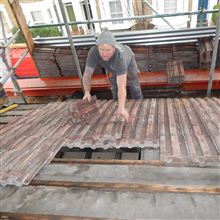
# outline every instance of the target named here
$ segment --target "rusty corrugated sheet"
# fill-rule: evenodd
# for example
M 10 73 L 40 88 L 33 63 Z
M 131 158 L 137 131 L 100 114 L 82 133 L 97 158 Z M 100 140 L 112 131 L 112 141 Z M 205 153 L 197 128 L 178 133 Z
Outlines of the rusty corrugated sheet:
M 208 99 L 196 98 L 191 98 L 189 99 L 183 98 L 181 99 L 160 99 L 159 118 L 160 130 L 159 134 L 160 140 L 160 159 L 167 163 L 176 163 L 188 165 L 195 165 L 204 166 L 209 164 L 212 165 L 219 165 L 220 143 L 220 104 L 219 99 L 215 98 Z
M 127 108 L 131 115 L 131 123 L 126 123 L 123 118 L 117 116 L 117 102 L 113 101 L 98 101 L 99 112 L 89 120 L 85 120 L 78 122 L 72 118 L 75 116 L 72 114 L 76 101 L 71 101 L 51 103 L 29 113 L 18 119 L 12 124 L 5 126 L 0 130 L 1 136 L 1 150 L 0 154 L 1 166 L 1 179 L 0 181 L 2 185 L 13 184 L 17 185 L 28 184 L 31 180 L 45 163 L 49 163 L 62 146 L 85 148 L 85 147 L 98 148 L 125 147 L 129 148 L 136 147 L 145 147 L 156 148 L 160 147 L 160 160 L 167 164 L 172 164 L 206 166 L 206 165 L 219 166 L 220 140 L 220 98 L 182 98 L 154 99 L 132 100 L 127 101 Z

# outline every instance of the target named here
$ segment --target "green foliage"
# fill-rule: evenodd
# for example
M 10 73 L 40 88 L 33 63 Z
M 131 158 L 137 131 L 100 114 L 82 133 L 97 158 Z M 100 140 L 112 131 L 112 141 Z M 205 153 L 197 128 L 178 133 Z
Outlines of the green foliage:
M 217 21 L 218 13 L 213 13 L 212 16 L 212 21 L 215 26 L 217 23 Z M 217 4 L 212 8 L 215 9 L 220 9 L 220 3 L 218 4 Z
M 35 38 L 39 36 L 40 37 L 46 37 L 61 36 L 61 34 L 58 28 L 59 27 L 40 27 L 38 28 L 31 28 L 29 29 L 31 33 L 33 38 Z M 20 31 L 16 39 L 16 43 L 23 43 L 25 42 L 22 32 Z M 12 30 L 13 35 L 18 29 L 18 27 L 14 27 Z
M 25 42 L 24 37 L 21 31 L 20 31 L 17 37 L 16 38 L 15 42 L 18 43 L 24 43 Z M 13 27 L 11 31 L 14 35 L 15 34 L 19 28 L 17 27 Z
M 53 27 L 44 27 L 34 28 L 30 28 L 30 32 L 31 32 L 33 38 L 38 37 L 38 36 L 41 37 L 46 37 L 59 36 L 61 35 L 59 30 L 57 26 L 56 28 L 55 26 Z

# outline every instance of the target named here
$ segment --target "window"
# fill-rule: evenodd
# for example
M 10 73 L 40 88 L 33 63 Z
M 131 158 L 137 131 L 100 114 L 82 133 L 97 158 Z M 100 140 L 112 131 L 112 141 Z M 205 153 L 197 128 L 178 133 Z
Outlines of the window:
M 68 18 L 70 22 L 72 22 L 76 21 L 75 14 L 73 8 L 72 3 L 66 3 L 65 5 Z M 78 30 L 77 25 L 73 24 L 75 25 L 71 25 L 72 31 L 77 31 Z
M 173 13 L 177 12 L 177 0 L 164 0 L 164 13 Z
M 87 14 L 86 4 L 84 0 L 81 4 L 82 4 L 83 11 L 85 16 L 86 20 L 89 20 L 89 13 L 92 20 L 93 18 L 93 16 L 90 3 L 88 0 L 88 8 L 89 12 Z M 91 26 L 88 24 L 87 23 L 87 27 L 89 30 Z M 93 29 L 95 29 L 94 23 L 93 25 L 92 23 Z
M 123 16 L 121 2 L 117 0 L 113 1 L 110 1 L 109 3 L 111 18 L 122 18 Z M 123 23 L 123 21 L 113 21 L 112 24 L 119 24 Z
M 35 23 L 39 24 L 40 23 L 44 23 L 44 21 L 41 11 L 32 11 L 31 14 L 33 19 Z

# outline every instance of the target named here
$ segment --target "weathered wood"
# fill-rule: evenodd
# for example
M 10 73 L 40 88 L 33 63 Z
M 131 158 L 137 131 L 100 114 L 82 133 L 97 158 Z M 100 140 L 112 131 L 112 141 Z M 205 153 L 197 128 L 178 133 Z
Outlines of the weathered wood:
M 59 163 L 76 164 L 105 164 L 103 165 L 111 164 L 134 165 L 148 165 L 157 166 L 161 166 L 164 164 L 161 161 L 157 160 L 146 161 L 144 160 L 109 160 L 103 160 L 79 159 L 72 159 L 58 158 L 54 158 L 52 161 L 52 163 Z
M 57 215 L 46 215 L 38 214 L 22 213 L 4 212 L 0 212 L 0 219 L 5 220 L 10 220 L 14 219 L 19 220 L 114 220 L 111 218 L 107 218 L 85 217 L 75 216 Z M 117 220 L 116 218 L 113 219 Z
M 26 43 L 28 48 L 31 55 L 33 55 L 34 47 L 34 43 L 32 39 L 32 36 L 28 28 L 28 24 L 27 26 L 26 21 L 24 15 L 22 11 L 22 9 L 19 3 L 19 1 L 15 1 L 16 0 L 12 1 L 8 1 L 8 2 L 16 20 L 24 36 L 25 40 Z
M 203 37 L 205 38 L 200 38 L 198 39 L 199 53 L 199 68 L 204 69 L 209 69 L 211 64 L 212 55 L 213 47 L 213 37 Z
M 112 183 L 88 182 L 87 183 L 83 182 L 60 181 L 55 181 L 33 180 L 31 183 L 32 186 L 41 186 L 41 185 L 53 187 L 69 187 L 78 189 L 99 190 L 123 191 L 136 192 L 160 192 L 187 193 L 207 193 L 220 195 L 220 188 L 218 187 L 197 187 L 199 186 L 191 187 L 187 187 L 183 186 L 179 187 L 167 185 L 159 185 L 161 184 L 153 185 L 144 184 Z
M 183 60 L 169 60 L 167 63 L 167 75 L 168 83 L 173 84 L 181 84 L 184 80 L 185 75 L 183 66 L 182 61 Z
M 57 163 L 53 163 L 44 166 L 36 176 L 33 180 L 53 181 L 82 182 L 89 183 L 93 182 L 106 183 L 125 183 L 153 185 L 169 185 L 179 187 L 195 187 L 197 186 L 218 188 L 219 184 L 220 176 L 218 168 L 210 168 L 176 167 L 153 166 L 143 165 L 134 166 L 133 164 L 75 164 Z
M 0 211 L 4 212 L 38 214 L 56 215 L 63 216 L 77 216 L 91 218 L 95 218 L 132 219 L 194 219 L 195 217 L 199 219 L 219 219 L 219 208 L 220 196 L 215 194 L 185 193 L 148 193 L 113 191 L 76 189 L 61 187 L 29 186 L 26 187 L 0 187 L 1 193 L 1 202 Z M 177 212 L 173 210 L 179 210 Z

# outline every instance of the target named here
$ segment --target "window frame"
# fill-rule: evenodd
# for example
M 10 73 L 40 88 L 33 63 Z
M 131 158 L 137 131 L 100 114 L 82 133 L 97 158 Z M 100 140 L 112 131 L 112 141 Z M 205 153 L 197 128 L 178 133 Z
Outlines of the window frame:
M 120 0 L 112 0 L 110 1 L 109 2 L 109 9 L 110 15 L 112 19 L 117 18 L 121 18 L 125 17 L 123 15 L 122 5 Z M 111 4 L 115 4 L 114 7 L 114 9 L 118 9 L 117 8 L 117 6 L 115 6 L 119 3 L 120 3 L 120 7 L 121 11 L 117 11 L 115 10 L 115 12 L 112 12 Z M 123 19 L 122 21 L 112 21 L 112 24 L 115 25 L 120 24 L 124 24 L 124 23 Z

